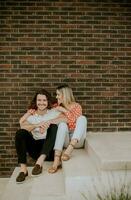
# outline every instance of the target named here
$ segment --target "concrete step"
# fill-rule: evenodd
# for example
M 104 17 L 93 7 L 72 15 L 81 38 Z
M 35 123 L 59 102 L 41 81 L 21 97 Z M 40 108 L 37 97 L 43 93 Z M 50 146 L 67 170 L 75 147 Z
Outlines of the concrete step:
M 46 162 L 46 165 L 44 165 L 44 170 L 42 176 L 36 177 L 34 177 L 34 182 L 31 189 L 29 200 L 44 200 L 42 199 L 49 200 L 65 200 L 65 185 L 64 181 L 63 170 L 61 169 L 57 171 L 59 172 L 52 174 L 48 173 L 48 168 L 53 164 L 49 162 Z
M 93 134 L 88 134 L 87 139 L 85 145 L 85 149 L 75 149 L 72 154 L 70 161 L 63 161 L 61 170 L 54 174 L 48 174 L 47 170 L 52 164 L 52 162 L 45 162 L 44 167 L 43 174 L 38 177 L 33 177 L 29 176 L 27 180 L 22 184 L 16 184 L 15 179 L 19 172 L 18 166 L 14 171 L 6 187 L 2 200 L 37 200 L 83 200 L 87 199 L 92 200 L 96 200 L 96 193 L 105 194 L 113 188 L 118 189 L 124 184 L 130 185 L 130 192 L 131 190 L 131 172 L 130 168 L 131 160 L 131 156 L 129 152 L 131 152 L 131 133 L 101 133 Z M 29 171 L 29 175 L 32 169 L 30 166 Z M 125 169 L 126 164 L 128 170 L 122 170 Z
M 110 132 L 112 133 L 91 133 L 87 135 L 86 144 L 85 143 L 85 148 L 87 151 L 89 150 L 93 152 L 97 156 L 98 160 L 99 163 L 102 170 L 114 170 L 131 169 L 131 154 L 128 152 L 131 152 L 131 132 L 124 132 L 114 133 Z
M 63 162 L 63 170 L 65 177 L 65 184 L 67 199 L 76 200 L 86 200 L 84 199 L 94 200 L 98 199 L 97 196 L 98 193 L 102 195 L 107 194 L 105 193 L 112 191 L 115 187 L 116 191 L 120 191 L 120 190 L 123 185 L 127 185 L 130 186 L 130 191 L 131 189 L 131 171 L 126 171 L 122 170 L 114 171 L 107 170 L 105 171 L 100 169 L 95 155 L 94 152 L 93 152 L 89 150 L 88 152 L 83 149 L 79 150 L 74 150 L 71 159 L 68 161 Z
M 37 177 L 31 177 L 31 173 L 32 167 L 30 167 L 28 168 L 29 172 L 29 175 L 26 180 L 23 184 L 17 184 L 15 180 L 19 172 L 19 167 L 16 167 L 6 187 L 6 189 L 3 195 L 2 200 L 26 200 L 40 200 L 44 198 L 44 199 L 49 200 L 65 200 L 64 196 L 65 194 L 65 190 L 64 183 L 63 174 L 62 170 L 59 170 L 59 172 L 55 174 L 49 174 L 47 171 L 48 167 L 51 166 L 52 162 L 45 162 L 43 171 L 42 175 L 41 175 Z
M 10 178 L 0 178 L 0 198 L 1 200 L 4 193 L 5 190 Z
M 16 167 L 7 185 L 4 193 L 2 197 L 2 200 L 15 200 L 19 199 L 20 200 L 24 200 L 24 199 L 28 200 L 30 193 L 31 188 L 33 183 L 33 180 L 30 175 L 23 184 L 16 184 L 16 181 L 15 181 L 17 174 L 18 176 L 19 171 L 19 167 Z M 29 174 L 31 173 L 31 169 L 33 168 L 29 167 L 28 170 Z
M 86 151 L 84 150 L 86 149 L 75 149 L 73 152 L 71 157 L 70 160 L 66 161 L 63 161 L 62 164 L 63 168 L 63 172 L 66 177 L 76 177 L 89 175 L 93 174 L 93 175 L 97 173 L 99 170 L 99 168 L 96 168 L 96 164 L 97 165 L 95 161 L 93 163 L 91 159 L 92 155 Z M 93 156 L 95 156 L 94 154 Z
M 81 200 L 82 198 L 83 189 L 86 189 L 86 185 L 89 185 L 88 182 L 91 182 L 91 179 L 96 176 L 97 176 L 99 172 L 99 168 L 96 167 L 96 162 L 95 158 L 92 162 L 91 157 L 92 157 L 91 152 L 89 153 L 83 149 L 77 149 L 73 151 L 71 159 L 62 163 L 63 167 L 63 170 L 65 178 L 65 184 L 67 199 L 77 200 Z M 94 154 L 93 156 L 95 156 Z

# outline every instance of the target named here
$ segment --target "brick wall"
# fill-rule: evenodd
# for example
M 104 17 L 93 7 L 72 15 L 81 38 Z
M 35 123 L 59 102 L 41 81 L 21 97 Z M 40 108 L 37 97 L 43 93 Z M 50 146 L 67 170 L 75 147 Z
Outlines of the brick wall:
M 10 175 L 17 163 L 17 161 L 14 144 L 14 135 L 19 126 L 18 121 L 20 117 L 25 111 L 30 100 L 36 89 L 43 87 L 49 90 L 55 95 L 55 87 L 62 83 L 68 83 L 73 89 L 77 101 L 82 104 L 83 110 L 88 118 L 88 131 L 129 131 L 131 128 L 131 5 L 130 1 L 118 0 L 47 0 L 1 0 L 0 3 L 0 167 L 1 175 Z

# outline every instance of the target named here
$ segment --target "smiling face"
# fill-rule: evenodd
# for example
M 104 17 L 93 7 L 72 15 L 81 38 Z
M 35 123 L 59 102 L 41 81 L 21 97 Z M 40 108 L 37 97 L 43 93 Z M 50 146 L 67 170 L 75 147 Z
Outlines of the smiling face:
M 56 90 L 56 98 L 58 102 L 58 106 L 59 105 L 62 103 L 63 103 L 63 97 L 62 93 L 58 90 Z
M 47 109 L 48 105 L 48 101 L 46 96 L 41 94 L 38 94 L 37 96 L 36 103 L 38 111 L 42 111 L 46 109 Z

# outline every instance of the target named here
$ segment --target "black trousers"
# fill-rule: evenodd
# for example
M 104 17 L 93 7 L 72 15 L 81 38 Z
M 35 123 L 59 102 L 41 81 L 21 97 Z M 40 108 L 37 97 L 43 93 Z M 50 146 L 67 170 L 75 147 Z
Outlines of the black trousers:
M 35 140 L 32 135 L 31 133 L 24 129 L 20 129 L 16 132 L 15 141 L 16 150 L 18 158 L 18 163 L 22 163 L 26 164 L 27 162 L 27 152 L 33 159 L 37 160 L 37 159 L 40 155 L 45 154 L 46 156 L 46 160 L 52 160 L 53 156 L 53 149 L 55 142 L 57 130 L 57 125 L 53 124 L 51 124 L 47 131 L 47 135 L 45 139 Z

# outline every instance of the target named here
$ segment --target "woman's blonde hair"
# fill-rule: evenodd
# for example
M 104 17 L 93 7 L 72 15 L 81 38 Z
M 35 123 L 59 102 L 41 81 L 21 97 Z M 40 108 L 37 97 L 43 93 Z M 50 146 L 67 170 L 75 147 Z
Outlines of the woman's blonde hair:
M 65 84 L 65 85 L 58 86 L 56 89 L 57 90 L 62 94 L 63 98 L 63 104 L 64 106 L 73 102 L 75 102 L 75 98 L 74 98 L 72 90 L 69 86 Z

